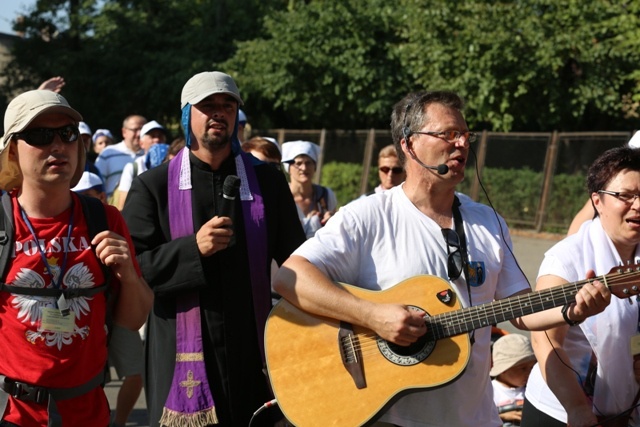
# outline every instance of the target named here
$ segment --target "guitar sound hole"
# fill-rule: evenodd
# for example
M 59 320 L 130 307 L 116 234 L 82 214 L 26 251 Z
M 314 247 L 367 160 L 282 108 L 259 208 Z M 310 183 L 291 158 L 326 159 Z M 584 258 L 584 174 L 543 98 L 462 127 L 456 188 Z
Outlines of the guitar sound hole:
M 378 348 L 384 357 L 391 362 L 398 365 L 409 366 L 417 364 L 427 359 L 434 350 L 436 343 L 431 334 L 425 334 L 414 343 L 407 346 L 401 346 L 387 341 L 378 337 L 377 342 Z M 409 306 L 410 309 L 421 310 L 417 307 Z
M 403 346 L 399 345 L 389 342 L 387 343 L 390 350 L 396 354 L 402 356 L 412 356 L 420 352 L 426 345 L 428 340 L 425 334 L 415 342 L 407 346 Z

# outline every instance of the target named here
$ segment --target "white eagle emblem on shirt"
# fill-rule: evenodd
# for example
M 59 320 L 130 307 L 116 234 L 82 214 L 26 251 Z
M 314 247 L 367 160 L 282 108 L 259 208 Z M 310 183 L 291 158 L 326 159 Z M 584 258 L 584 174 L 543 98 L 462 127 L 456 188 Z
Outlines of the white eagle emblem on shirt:
M 60 350 L 62 346 L 71 344 L 75 336 L 85 340 L 89 333 L 89 326 L 80 328 L 76 325 L 72 333 L 64 332 L 41 331 L 37 329 L 41 323 L 42 317 L 42 309 L 46 307 L 56 307 L 56 298 L 50 297 L 23 295 L 15 294 L 11 304 L 19 311 L 17 317 L 23 322 L 37 328 L 26 332 L 26 339 L 33 344 L 39 339 L 44 340 L 47 346 L 55 346 Z M 90 288 L 94 286 L 94 278 L 88 267 L 82 262 L 71 267 L 64 275 L 61 286 L 64 289 Z M 40 274 L 30 269 L 22 268 L 16 275 L 11 285 L 29 288 L 45 288 L 45 280 Z M 89 302 L 94 297 L 79 297 L 67 299 L 68 307 L 74 314 L 75 318 L 79 319 L 90 312 Z M 49 265 L 56 282 L 61 270 L 55 265 Z M 52 287 L 51 283 L 48 288 Z

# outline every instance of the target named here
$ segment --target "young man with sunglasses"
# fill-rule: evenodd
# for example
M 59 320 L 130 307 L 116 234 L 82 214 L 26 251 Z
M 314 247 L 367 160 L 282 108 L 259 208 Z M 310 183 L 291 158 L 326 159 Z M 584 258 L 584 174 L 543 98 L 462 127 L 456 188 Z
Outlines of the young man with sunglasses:
M 453 311 L 453 301 L 464 307 L 479 305 L 531 291 L 511 252 L 511 243 L 506 223 L 488 207 L 455 192 L 464 177 L 470 145 L 477 136 L 468 129 L 462 114 L 463 101 L 451 91 L 410 93 L 394 107 L 391 119 L 391 131 L 399 159 L 408 174 L 404 183 L 387 191 L 357 200 L 343 207 L 314 237 L 298 248 L 279 270 L 273 288 L 292 304 L 313 315 L 341 320 L 340 336 L 349 337 L 349 323 L 369 330 L 368 336 L 381 337 L 369 346 L 353 344 L 357 357 L 344 357 L 345 367 L 340 366 L 335 375 L 343 375 L 348 365 L 354 367 L 349 372 L 354 378 L 344 390 L 332 389 L 332 395 L 345 397 L 341 402 L 347 416 L 363 403 L 356 398 L 367 389 L 382 390 L 389 384 L 395 387 L 361 422 L 379 417 L 377 424 L 383 426 L 501 426 L 493 400 L 489 374 L 491 327 L 480 318 L 475 319 L 470 345 L 442 343 L 438 334 L 450 323 L 434 324 L 428 336 L 424 317 L 438 313 L 425 313 L 430 307 L 439 313 Z M 577 321 L 604 309 L 610 298 L 607 288 L 597 281 L 581 288 L 566 313 L 567 319 Z M 383 375 L 385 370 L 405 366 L 433 366 L 427 378 L 410 378 L 416 382 L 400 383 L 396 375 L 375 383 L 372 372 Z M 541 329 L 564 323 L 564 319 L 558 310 L 511 321 L 520 329 Z M 425 284 L 409 295 L 394 293 L 386 299 L 393 286 L 411 278 Z M 340 282 L 373 291 L 387 291 L 374 298 L 365 292 L 351 292 L 335 283 Z M 312 367 L 304 379 L 307 389 L 314 390 Z M 429 360 L 434 340 L 435 350 L 445 349 L 445 353 Z M 449 370 L 453 373 L 449 378 L 427 383 Z M 340 409 L 331 401 L 324 412 Z M 412 304 L 428 298 L 429 307 Z M 457 371 L 450 365 L 459 360 L 461 364 Z M 319 370 L 327 361 L 323 359 L 316 363 Z M 279 403 L 285 405 L 278 395 L 277 385 L 273 383 Z M 427 384 L 416 391 L 413 384 Z M 308 405 L 317 404 L 310 395 Z M 292 408 L 282 407 L 285 414 Z M 427 274 L 435 277 L 413 277 Z M 359 360 L 363 370 L 357 370 Z
M 0 350 L 0 426 L 64 426 L 108 425 L 110 412 L 102 386 L 107 355 L 107 314 L 113 314 L 113 323 L 135 330 L 143 324 L 152 303 L 152 293 L 142 278 L 125 223 L 116 208 L 104 206 L 109 229 L 98 233 L 90 240 L 89 227 L 93 219 L 85 216 L 82 199 L 70 190 L 79 182 L 84 170 L 85 152 L 79 137 L 78 123 L 82 118 L 61 95 L 47 90 L 36 90 L 23 93 L 11 101 L 5 113 L 4 124 L 5 131 L 0 148 L 0 189 L 9 193 L 8 205 L 4 203 L 5 225 L 12 224 L 9 250 L 14 252 L 3 273 L 3 286 L 0 292 Z M 114 305 L 108 308 L 107 295 L 114 296 Z M 107 269 L 111 278 L 106 285 Z

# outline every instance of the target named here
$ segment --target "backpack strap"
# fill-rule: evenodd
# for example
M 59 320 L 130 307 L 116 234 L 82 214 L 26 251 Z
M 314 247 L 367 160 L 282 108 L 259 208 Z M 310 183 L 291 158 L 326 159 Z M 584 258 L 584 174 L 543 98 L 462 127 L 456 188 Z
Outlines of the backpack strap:
M 109 229 L 105 206 L 99 199 L 81 194 L 77 194 L 80 200 L 83 212 L 88 229 L 89 238 L 91 242 L 95 236 L 101 232 Z M 108 335 L 107 342 L 109 342 L 113 327 L 113 315 L 118 295 L 110 285 L 111 271 L 106 265 L 99 261 L 100 266 L 104 277 L 104 284 L 98 288 L 103 288 L 107 305 L 105 324 L 107 325 Z M 92 244 L 92 249 L 95 253 L 96 247 Z
M 3 190 L 0 200 L 0 277 L 4 277 L 5 275 L 8 262 L 11 256 L 15 234 L 14 231 L 12 204 L 9 194 Z
M 312 186 L 313 188 L 314 200 L 315 206 L 319 209 L 317 210 L 323 214 L 328 210 L 328 205 L 327 201 L 328 191 L 326 187 L 317 184 L 313 184 Z

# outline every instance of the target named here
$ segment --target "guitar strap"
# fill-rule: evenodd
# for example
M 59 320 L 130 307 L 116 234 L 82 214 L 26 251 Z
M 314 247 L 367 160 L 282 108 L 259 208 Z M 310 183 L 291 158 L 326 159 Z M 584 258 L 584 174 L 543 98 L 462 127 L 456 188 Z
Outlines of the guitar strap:
M 472 305 L 471 288 L 469 278 L 468 260 L 469 260 L 467 249 L 466 235 L 465 234 L 462 217 L 459 209 L 460 203 L 458 197 L 454 195 L 454 200 L 452 208 L 455 230 L 459 237 L 460 243 L 460 249 L 462 256 L 462 267 L 465 279 L 468 294 L 469 306 L 470 308 Z M 470 341 L 472 345 L 474 342 L 474 330 L 470 334 Z

